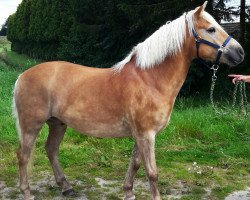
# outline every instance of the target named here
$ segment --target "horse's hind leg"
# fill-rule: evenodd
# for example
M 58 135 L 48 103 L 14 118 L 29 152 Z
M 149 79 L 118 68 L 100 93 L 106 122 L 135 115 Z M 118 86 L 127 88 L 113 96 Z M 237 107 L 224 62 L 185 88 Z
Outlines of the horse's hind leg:
M 20 189 L 21 191 L 24 195 L 24 199 L 27 200 L 31 198 L 30 190 L 28 182 L 27 166 L 29 161 L 31 152 L 34 146 L 35 140 L 39 132 L 42 125 L 42 124 L 37 123 L 33 122 L 34 123 L 27 123 L 30 125 L 26 126 L 20 125 L 20 143 L 19 148 L 17 154 L 19 162 L 19 166 L 20 184 Z
M 124 200 L 131 200 L 135 199 L 135 197 L 133 193 L 133 186 L 134 180 L 136 173 L 140 167 L 141 159 L 138 149 L 137 145 L 135 143 L 134 147 L 131 160 L 130 163 L 126 176 L 125 181 L 123 188 L 125 193 L 125 197 Z
M 47 123 L 49 127 L 49 133 L 45 148 L 53 170 L 56 182 L 62 189 L 62 191 L 63 195 L 68 196 L 75 196 L 75 194 L 72 188 L 72 187 L 67 181 L 63 173 L 58 160 L 58 156 L 59 146 L 64 136 L 67 126 L 61 122 L 61 121 L 56 118 L 50 118 L 47 122 Z

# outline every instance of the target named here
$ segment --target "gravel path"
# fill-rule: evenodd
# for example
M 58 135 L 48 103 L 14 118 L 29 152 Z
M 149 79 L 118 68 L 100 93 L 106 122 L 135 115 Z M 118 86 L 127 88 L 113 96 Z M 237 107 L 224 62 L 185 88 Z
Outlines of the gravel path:
M 225 198 L 225 200 L 250 200 L 250 188 L 249 186 L 246 190 L 238 191 L 234 192 Z
M 97 177 L 95 178 L 96 184 L 90 187 L 85 187 L 84 182 L 77 180 L 72 182 L 73 187 L 77 186 L 85 189 L 78 191 L 78 197 L 74 200 L 91 200 L 86 197 L 85 193 L 86 193 L 90 190 L 100 194 L 101 193 L 103 194 L 100 200 L 108 200 L 108 195 L 113 194 L 116 196 L 121 192 L 121 186 L 122 182 L 115 180 L 112 181 Z M 56 188 L 55 198 L 54 196 L 52 200 L 67 200 L 61 194 L 59 189 L 54 180 L 54 177 L 47 173 L 40 180 L 31 182 L 31 187 L 32 193 L 36 193 L 43 197 L 48 196 L 49 191 L 48 188 Z M 14 187 L 7 187 L 4 181 L 0 181 L 0 199 L 9 200 L 22 200 L 22 196 L 19 191 L 18 184 Z M 179 199 L 183 197 L 186 193 L 188 189 L 185 186 L 180 180 L 177 184 L 177 188 L 171 190 L 170 194 L 167 194 L 164 199 Z M 225 198 L 225 200 L 250 200 L 250 186 L 246 190 L 238 191 L 232 193 Z M 138 180 L 135 183 L 136 191 L 140 191 L 140 195 L 148 193 L 150 189 L 148 183 Z M 205 194 L 203 200 L 211 199 L 209 197 L 211 193 L 211 189 L 206 187 L 207 194 Z M 122 199 L 122 195 L 118 198 Z

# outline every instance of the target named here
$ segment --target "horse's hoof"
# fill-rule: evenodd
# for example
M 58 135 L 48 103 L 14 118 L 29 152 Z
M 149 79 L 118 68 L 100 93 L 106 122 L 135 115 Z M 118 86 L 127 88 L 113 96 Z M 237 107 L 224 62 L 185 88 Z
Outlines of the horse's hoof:
M 67 190 L 63 192 L 62 191 L 63 196 L 70 197 L 76 197 L 77 196 L 75 191 L 72 189 L 68 189 L 70 190 Z
M 30 194 L 30 192 L 26 193 L 25 192 L 23 198 L 24 196 L 24 200 L 35 200 L 35 196 Z
M 24 197 L 24 200 L 35 200 L 35 198 L 32 194 L 32 196 L 26 197 Z
M 35 200 L 35 196 L 31 195 L 29 199 L 30 200 Z
M 124 199 L 122 200 L 135 200 L 135 198 L 136 200 L 135 195 L 134 195 L 130 197 L 124 197 Z

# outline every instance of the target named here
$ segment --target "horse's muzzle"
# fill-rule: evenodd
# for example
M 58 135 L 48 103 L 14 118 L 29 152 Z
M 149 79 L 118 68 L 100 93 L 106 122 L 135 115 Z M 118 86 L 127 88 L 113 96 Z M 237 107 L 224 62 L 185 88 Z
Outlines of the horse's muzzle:
M 243 61 L 245 57 L 245 53 L 243 48 L 242 47 L 238 42 L 234 40 L 235 41 L 230 42 L 230 43 L 223 53 L 224 55 L 224 59 L 223 59 L 225 63 L 232 67 L 239 65 Z

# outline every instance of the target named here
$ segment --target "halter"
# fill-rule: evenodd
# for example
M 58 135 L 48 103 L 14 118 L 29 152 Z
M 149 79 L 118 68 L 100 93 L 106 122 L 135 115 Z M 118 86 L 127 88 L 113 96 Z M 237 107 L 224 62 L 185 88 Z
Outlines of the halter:
M 217 78 L 216 73 L 219 68 L 220 60 L 222 54 L 224 50 L 224 49 L 231 39 L 233 37 L 229 36 L 227 38 L 221 46 L 218 45 L 208 41 L 201 38 L 195 30 L 196 29 L 192 29 L 193 34 L 196 42 L 197 53 L 197 57 L 201 60 L 203 64 L 213 70 L 212 82 L 210 90 L 210 100 L 213 108 L 217 114 L 226 115 L 230 113 L 222 110 L 221 111 L 216 108 L 214 101 L 214 91 L 215 85 Z M 233 95 L 233 105 L 232 107 L 234 108 L 236 104 L 236 96 L 239 89 L 240 97 L 240 110 L 245 118 L 248 116 L 247 105 L 247 100 L 245 83 L 241 81 L 237 81 L 236 84 Z M 213 63 L 212 67 L 207 65 L 203 59 L 199 57 L 199 48 L 201 43 L 205 44 L 214 48 L 218 50 L 217 56 L 214 62 Z
M 224 49 L 231 39 L 233 37 L 229 36 L 227 38 L 221 46 L 220 46 L 216 44 L 201 38 L 195 30 L 196 29 L 192 29 L 193 34 L 195 39 L 197 52 L 197 56 L 202 62 L 203 63 L 208 67 L 213 70 L 214 70 L 214 78 L 217 78 L 216 75 L 215 75 L 219 67 L 220 61 L 221 56 L 224 50 Z M 214 62 L 213 63 L 212 67 L 208 66 L 202 58 L 200 58 L 199 53 L 199 48 L 201 43 L 205 44 L 214 48 L 218 50 L 217 56 Z

